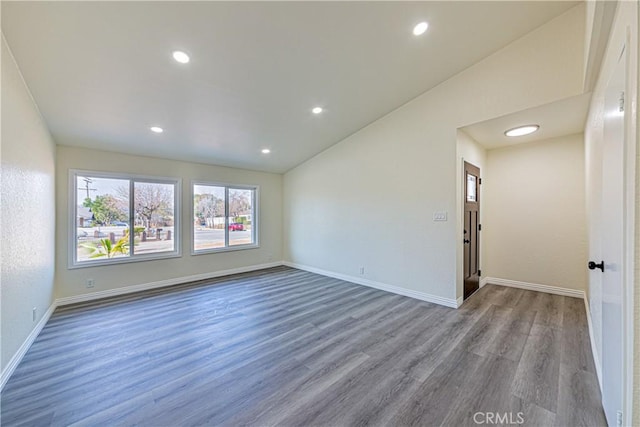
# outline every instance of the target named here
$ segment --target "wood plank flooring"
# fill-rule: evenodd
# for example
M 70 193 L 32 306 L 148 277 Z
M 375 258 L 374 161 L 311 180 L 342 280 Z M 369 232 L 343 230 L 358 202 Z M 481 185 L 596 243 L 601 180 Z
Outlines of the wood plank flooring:
M 498 425 L 518 421 L 518 414 L 529 426 L 605 426 L 582 300 L 491 285 L 485 286 L 456 310 L 285 267 L 270 269 L 57 309 L 1 393 L 1 421 L 3 426 L 161 426 L 226 425 L 339 426 L 479 425 L 488 419 L 482 413 L 512 414 Z

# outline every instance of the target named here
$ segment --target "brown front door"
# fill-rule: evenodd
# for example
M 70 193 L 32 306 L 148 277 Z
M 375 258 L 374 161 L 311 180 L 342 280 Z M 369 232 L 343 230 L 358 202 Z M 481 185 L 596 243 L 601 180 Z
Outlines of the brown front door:
M 465 162 L 464 165 L 464 216 L 463 239 L 464 255 L 464 300 L 472 294 L 479 288 L 480 275 L 479 256 L 479 237 L 478 233 L 480 226 L 479 222 L 480 208 L 480 169 L 472 164 Z

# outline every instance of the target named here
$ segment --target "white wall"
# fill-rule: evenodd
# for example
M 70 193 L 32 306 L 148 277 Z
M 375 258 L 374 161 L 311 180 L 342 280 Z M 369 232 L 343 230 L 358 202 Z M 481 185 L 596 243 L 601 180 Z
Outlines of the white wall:
M 636 111 L 636 116 L 626 124 L 626 135 L 637 142 L 638 54 L 638 25 L 639 13 L 638 2 L 618 2 L 618 7 L 609 39 L 609 43 L 600 67 L 599 74 L 593 93 L 585 130 L 586 187 L 588 218 L 588 238 L 590 259 L 602 259 L 601 247 L 599 238 L 602 224 L 599 213 L 602 194 L 602 171 L 601 164 L 603 145 L 604 101 L 605 89 L 619 58 L 619 50 L 628 34 L 631 40 L 627 51 L 630 55 L 631 70 L 627 78 L 631 89 L 626 95 L 625 103 L 627 110 Z M 635 339 L 635 352 L 631 343 L 624 358 L 635 358 L 634 379 L 631 378 L 631 371 L 623 374 L 628 382 L 625 387 L 628 400 L 624 404 L 624 425 L 640 425 L 640 342 L 638 338 L 640 331 L 640 237 L 638 231 L 640 227 L 640 195 L 636 192 L 635 261 L 635 289 L 630 289 L 623 299 L 624 311 L 636 320 L 633 329 L 625 329 L 625 339 Z M 589 303 L 598 360 L 602 361 L 602 282 L 600 274 L 589 274 Z M 636 172 L 636 191 L 640 184 L 640 173 Z M 632 301 L 635 296 L 635 310 L 631 309 Z M 633 407 L 633 420 L 628 417 Z M 640 164 L 638 160 L 636 169 Z
M 584 139 L 582 134 L 565 136 L 487 151 L 487 166 L 483 182 L 485 217 L 483 231 L 486 244 L 485 262 L 486 276 L 491 277 L 553 286 L 578 290 L 587 290 L 587 257 L 584 158 Z
M 57 205 L 56 286 L 56 297 L 67 297 L 166 280 L 281 261 L 282 257 L 282 175 L 207 165 L 62 146 L 58 146 L 56 183 Z M 182 257 L 169 259 L 75 269 L 68 270 L 69 218 L 69 197 L 68 178 L 70 169 L 80 169 L 173 177 L 182 178 Z M 194 256 L 190 255 L 190 231 L 192 214 L 188 198 L 191 193 L 190 185 L 192 180 L 254 185 L 260 185 L 259 222 L 259 248 Z M 95 288 L 87 289 L 85 285 L 87 277 L 95 279 Z
M 636 170 L 635 199 L 636 203 L 635 208 L 635 245 L 634 249 L 635 253 L 634 290 L 634 308 L 633 313 L 634 323 L 633 327 L 634 343 L 633 353 L 635 356 L 633 361 L 634 365 L 632 393 L 633 391 L 632 414 L 632 420 L 635 425 L 640 425 L 640 132 L 637 131 L 637 126 L 640 121 L 640 110 L 636 110 L 635 124 L 636 140 Z M 640 8 L 636 3 L 635 26 L 631 25 L 631 32 L 635 41 L 636 51 L 640 49 Z M 637 82 L 640 77 L 640 53 L 636 58 L 636 75 L 629 78 L 631 79 L 635 78 L 636 82 L 636 103 L 640 96 L 640 86 Z M 627 13 L 632 14 L 633 10 Z
M 581 4 L 466 70 L 427 92 L 287 173 L 284 178 L 285 259 L 291 262 L 349 276 L 358 276 L 359 266 L 364 266 L 366 279 L 449 300 L 456 299 L 457 251 L 457 227 L 456 150 L 457 128 L 581 93 L 582 87 L 585 7 Z M 448 211 L 448 222 L 432 222 L 433 211 Z M 404 217 L 391 223 L 386 220 L 391 214 Z
M 1 208 L 0 239 L 2 243 L 0 280 L 1 288 L 1 364 L 3 373 L 53 301 L 54 289 L 55 198 L 54 193 L 55 146 L 3 37 L 2 48 L 1 83 L 2 87 L 1 108 Z M 32 320 L 32 307 L 37 309 L 36 321 Z
M 464 225 L 464 207 L 463 203 L 464 193 L 464 161 L 470 163 L 480 168 L 480 178 L 484 177 L 486 166 L 486 149 L 465 132 L 457 129 L 457 157 L 456 184 L 456 222 L 457 226 L 456 233 L 457 238 L 456 255 L 458 260 L 462 260 L 464 255 L 462 242 Z M 464 292 L 463 264 L 458 261 L 456 275 L 456 297 L 461 298 Z M 479 260 L 480 270 L 485 269 L 485 263 L 486 241 L 483 230 L 478 234 L 480 246 Z M 483 224 L 485 206 L 484 185 L 480 189 L 480 216 L 479 223 Z M 482 271 L 483 277 L 486 276 L 486 271 Z

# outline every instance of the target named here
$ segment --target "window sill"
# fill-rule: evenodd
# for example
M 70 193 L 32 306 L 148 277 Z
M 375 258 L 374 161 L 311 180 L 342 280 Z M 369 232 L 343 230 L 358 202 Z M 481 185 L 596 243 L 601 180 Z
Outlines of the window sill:
M 100 267 L 121 264 L 134 263 L 157 260 L 182 257 L 182 253 L 178 251 L 179 252 L 171 251 L 173 252 L 144 255 L 137 255 L 133 257 L 105 259 L 77 262 L 68 266 L 68 270 L 92 267 Z
M 245 244 L 243 245 L 237 245 L 221 248 L 210 249 L 196 250 L 192 250 L 191 253 L 192 256 L 203 255 L 223 252 L 242 251 L 240 250 L 256 249 L 260 247 L 259 244 Z

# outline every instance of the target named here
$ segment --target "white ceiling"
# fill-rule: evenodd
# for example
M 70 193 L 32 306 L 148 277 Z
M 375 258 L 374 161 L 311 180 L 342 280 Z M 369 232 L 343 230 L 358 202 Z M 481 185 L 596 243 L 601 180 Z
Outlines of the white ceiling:
M 61 144 L 276 172 L 288 170 L 572 7 L 576 2 L 515 1 L 501 2 L 10 2 L 2 1 L 2 31 L 57 144 Z M 191 54 L 191 62 L 185 66 L 172 61 L 171 52 L 177 48 Z M 423 19 L 431 25 L 422 37 L 412 36 L 412 27 Z M 309 110 L 316 105 L 326 108 L 324 113 L 315 117 Z M 166 128 L 159 136 L 148 131 L 153 124 Z M 271 155 L 260 154 L 261 148 L 271 148 Z
M 591 93 L 587 93 L 557 101 L 552 103 L 521 111 L 461 128 L 475 140 L 487 149 L 493 149 L 518 144 L 543 140 L 583 132 L 586 120 Z M 532 124 L 536 124 L 540 126 L 539 130 L 532 134 L 518 137 L 508 137 L 503 133 L 512 128 Z

